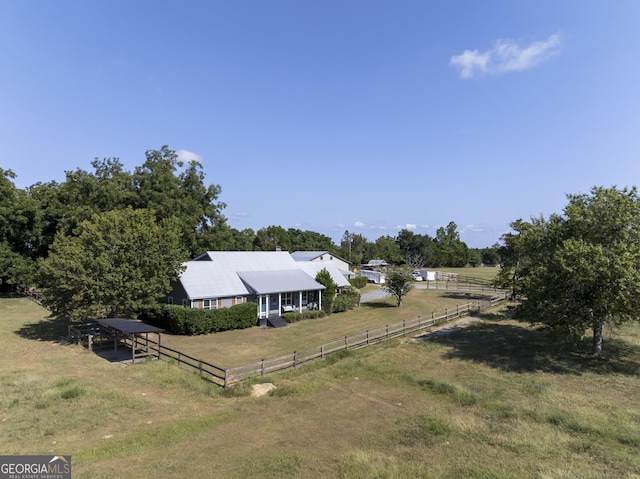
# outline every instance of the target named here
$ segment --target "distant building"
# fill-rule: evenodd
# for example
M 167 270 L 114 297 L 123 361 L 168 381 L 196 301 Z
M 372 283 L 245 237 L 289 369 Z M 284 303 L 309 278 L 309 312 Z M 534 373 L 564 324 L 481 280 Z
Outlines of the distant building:
M 349 262 L 327 251 L 297 251 L 291 254 L 291 255 L 295 261 L 304 262 L 317 262 L 330 261 L 338 268 L 345 278 L 351 278 L 356 275 L 350 271 L 351 267 Z

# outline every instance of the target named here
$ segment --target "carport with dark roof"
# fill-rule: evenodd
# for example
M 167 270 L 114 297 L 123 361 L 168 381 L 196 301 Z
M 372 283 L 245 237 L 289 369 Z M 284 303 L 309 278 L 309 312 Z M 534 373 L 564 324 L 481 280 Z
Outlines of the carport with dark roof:
M 161 334 L 165 330 L 136 320 L 123 318 L 108 318 L 96 320 L 100 326 L 100 335 L 104 337 L 106 336 L 113 337 L 114 351 L 117 351 L 120 340 L 128 347 L 127 340 L 130 342 L 132 363 L 135 363 L 136 359 L 151 355 L 156 355 L 160 359 Z M 157 348 L 149 348 L 149 334 L 157 334 Z

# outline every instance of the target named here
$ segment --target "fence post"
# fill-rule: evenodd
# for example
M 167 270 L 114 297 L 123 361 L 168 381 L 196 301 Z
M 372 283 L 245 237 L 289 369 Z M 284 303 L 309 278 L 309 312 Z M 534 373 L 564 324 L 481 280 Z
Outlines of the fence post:
M 320 347 L 321 355 L 321 359 L 324 359 L 324 345 L 321 345 Z
M 348 349 L 348 339 L 346 335 L 345 338 L 345 349 Z
M 265 371 L 264 362 L 265 362 L 263 358 L 261 361 L 261 376 L 264 376 Z
M 389 325 L 386 325 L 386 339 L 389 340 Z
M 223 387 L 224 388 L 226 388 L 228 385 L 228 370 L 226 369 L 224 369 Z
M 293 356 L 293 367 L 295 368 L 297 365 L 297 353 L 298 352 L 294 351 Z
M 368 346 L 369 344 L 369 330 L 366 330 L 366 340 Z
M 405 320 L 402 321 L 403 325 L 403 333 L 405 332 L 406 328 L 405 324 Z
M 200 360 L 199 359 L 198 364 L 199 375 L 202 377 L 202 361 Z

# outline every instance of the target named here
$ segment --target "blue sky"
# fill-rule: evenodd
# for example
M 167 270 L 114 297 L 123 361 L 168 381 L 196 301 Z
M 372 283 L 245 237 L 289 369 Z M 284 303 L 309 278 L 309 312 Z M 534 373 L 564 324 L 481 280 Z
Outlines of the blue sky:
M 91 169 L 93 158 L 118 157 L 130 171 L 144 162 L 144 152 L 165 145 L 203 164 L 207 182 L 221 185 L 226 217 L 232 227 L 258 229 L 271 225 L 317 231 L 339 241 L 346 229 L 373 240 L 382 235 L 395 236 L 402 228 L 433 236 L 437 227 L 454 221 L 468 246 L 483 247 L 493 245 L 515 219 L 562 212 L 568 193 L 587 193 L 592 186 L 633 186 L 640 174 L 640 2 L 634 1 L 350 1 L 312 0 L 206 1 L 42 1 L 3 0 L 0 4 L 0 124 L 1 168 L 14 170 L 19 188 L 50 180 L 63 181 L 65 170 Z

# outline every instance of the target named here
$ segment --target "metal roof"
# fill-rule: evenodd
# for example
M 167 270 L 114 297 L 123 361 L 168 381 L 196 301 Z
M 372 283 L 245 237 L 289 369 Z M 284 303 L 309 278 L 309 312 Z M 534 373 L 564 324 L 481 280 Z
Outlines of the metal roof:
M 123 318 L 108 318 L 106 319 L 98 319 L 97 321 L 101 326 L 114 329 L 126 334 L 151 333 L 161 333 L 165 330 L 136 320 Z
M 365 266 L 386 266 L 388 265 L 386 261 L 384 260 L 376 259 L 372 259 L 374 260 L 370 260 Z
M 317 290 L 324 289 L 323 285 L 317 282 L 310 276 L 302 270 L 286 270 L 282 271 L 259 271 L 239 272 L 238 275 L 250 288 L 258 294 L 270 294 L 286 292 Z
M 323 289 L 322 285 L 314 281 L 315 274 L 311 278 L 307 273 L 305 277 L 299 276 L 298 285 L 292 288 L 290 286 L 293 277 L 285 272 L 302 272 L 301 263 L 296 262 L 288 252 L 232 252 L 210 251 L 185 264 L 186 268 L 180 276 L 180 281 L 189 299 L 230 297 L 251 295 L 255 292 L 268 290 L 272 293 L 278 292 L 299 291 Z M 262 279 L 258 280 L 258 276 L 246 276 L 254 281 L 259 290 L 254 290 L 254 285 L 241 279 L 239 272 L 245 275 L 256 271 L 273 283 L 267 287 Z M 314 284 L 308 283 L 309 279 Z
M 319 257 L 324 254 L 328 254 L 328 251 L 298 251 L 291 253 L 291 255 L 295 261 L 311 261 Z
M 322 269 L 326 269 L 329 273 L 334 283 L 339 287 L 344 287 L 350 285 L 350 284 L 344 275 L 336 266 L 332 261 L 316 261 L 302 262 L 297 263 L 308 275 L 315 279 L 317 275 Z

